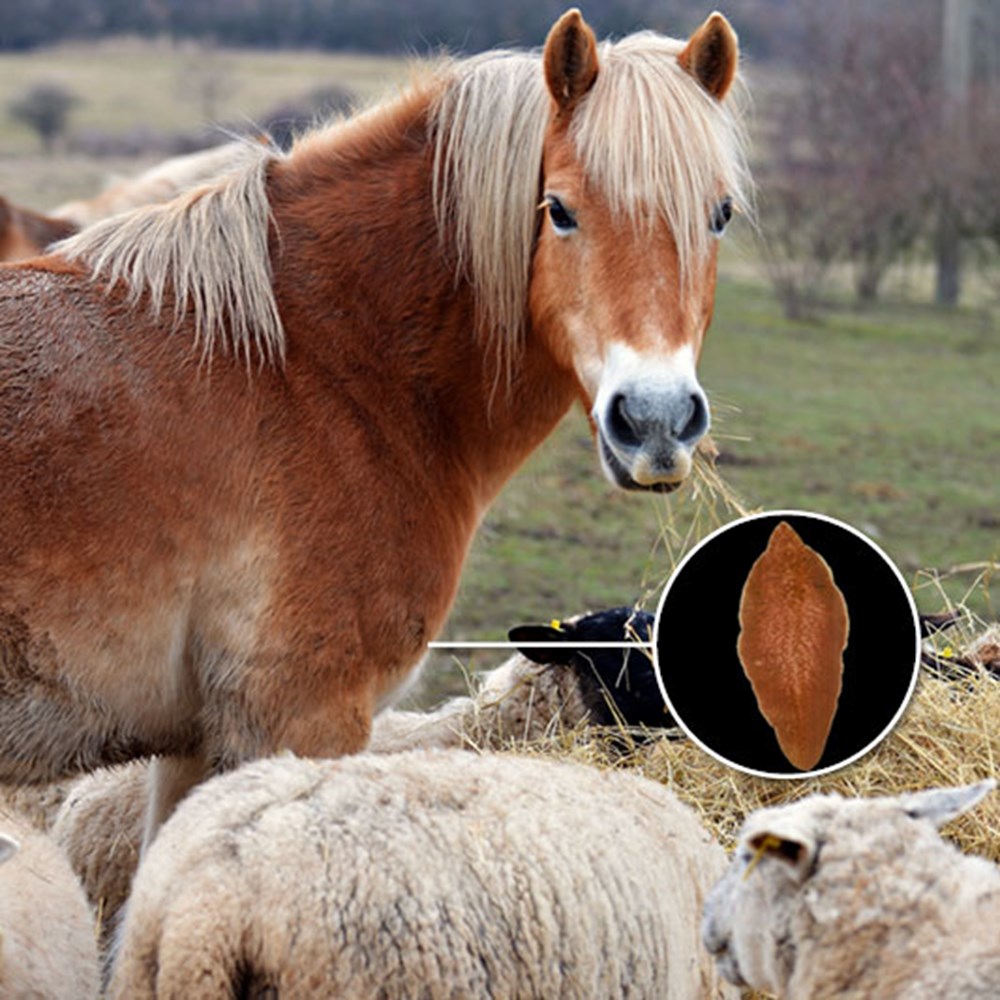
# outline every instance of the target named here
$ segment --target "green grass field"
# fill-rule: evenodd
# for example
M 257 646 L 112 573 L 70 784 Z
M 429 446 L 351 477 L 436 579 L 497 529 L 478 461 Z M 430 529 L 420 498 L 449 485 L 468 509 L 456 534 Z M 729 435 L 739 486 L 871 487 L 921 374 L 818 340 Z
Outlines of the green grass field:
M 978 616 L 994 620 L 999 612 L 991 578 L 1000 555 L 1000 336 L 987 313 L 893 303 L 864 310 L 838 309 L 816 323 L 789 323 L 748 257 L 730 252 L 723 262 L 716 314 L 702 363 L 702 378 L 713 400 L 716 438 L 724 453 L 720 471 L 749 509 L 801 508 L 833 515 L 859 528 L 884 548 L 914 587 L 921 610 L 939 610 L 946 601 L 967 604 Z M 736 515 L 736 510 L 687 488 L 668 498 L 617 493 L 602 478 L 583 414 L 576 410 L 508 487 L 487 517 L 470 557 L 456 606 L 443 639 L 501 639 L 513 623 L 566 616 L 582 609 L 642 600 L 651 608 L 677 559 L 701 536 Z M 137 121 L 168 129 L 196 125 L 199 105 L 183 75 L 196 72 L 197 54 L 174 45 L 129 43 L 76 46 L 0 58 L 0 108 L 15 90 L 33 80 L 60 78 L 83 98 L 73 126 L 126 127 Z M 406 78 L 405 64 L 380 59 L 297 53 L 211 53 L 226 83 L 219 105 L 220 119 L 254 118 L 276 102 L 337 81 L 368 98 Z M 136 164 L 40 157 L 29 132 L 0 119 L 0 192 L 40 208 L 95 189 L 108 170 L 136 169 Z M 432 673 L 447 674 L 427 688 L 462 687 L 460 670 L 439 658 Z M 705 623 L 711 622 L 711 595 L 706 595 Z

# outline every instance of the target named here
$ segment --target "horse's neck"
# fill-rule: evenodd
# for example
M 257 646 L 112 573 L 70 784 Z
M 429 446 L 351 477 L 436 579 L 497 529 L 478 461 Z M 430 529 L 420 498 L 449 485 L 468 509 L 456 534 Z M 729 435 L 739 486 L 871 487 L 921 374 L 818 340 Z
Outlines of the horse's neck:
M 496 352 L 477 335 L 473 291 L 466 279 L 456 280 L 455 265 L 438 233 L 431 198 L 431 160 L 423 117 L 417 115 L 350 153 L 313 147 L 275 167 L 269 191 L 275 222 L 274 258 L 275 288 L 288 337 L 289 365 L 302 362 L 326 367 L 342 385 L 346 373 L 363 371 L 405 421 L 433 411 L 438 429 L 447 432 L 446 448 L 436 441 L 435 455 L 463 470 L 481 505 L 487 503 L 522 461 L 547 435 L 569 407 L 573 397 L 573 378 L 555 367 L 546 351 L 529 335 L 516 361 L 510 386 L 499 372 Z

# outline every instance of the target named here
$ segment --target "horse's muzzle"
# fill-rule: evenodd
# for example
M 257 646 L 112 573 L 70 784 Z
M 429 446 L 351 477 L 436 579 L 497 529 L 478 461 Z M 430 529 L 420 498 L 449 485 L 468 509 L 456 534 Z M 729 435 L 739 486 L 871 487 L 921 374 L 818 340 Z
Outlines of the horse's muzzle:
M 695 446 L 708 430 L 710 423 L 707 399 L 697 383 L 687 383 L 668 392 L 628 392 L 628 386 L 612 394 L 600 412 L 594 414 L 602 466 L 613 483 L 624 489 L 669 492 L 677 488 L 691 472 Z

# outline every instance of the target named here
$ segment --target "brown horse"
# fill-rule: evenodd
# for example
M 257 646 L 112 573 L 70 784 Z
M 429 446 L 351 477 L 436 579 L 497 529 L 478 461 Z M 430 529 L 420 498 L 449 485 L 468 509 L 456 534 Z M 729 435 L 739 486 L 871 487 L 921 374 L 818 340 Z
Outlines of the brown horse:
M 50 244 L 74 234 L 79 227 L 66 220 L 45 215 L 16 205 L 0 196 L 0 262 L 15 262 L 36 256 Z
M 364 748 L 374 713 L 390 701 L 446 618 L 472 536 L 491 498 L 578 398 L 590 414 L 604 471 L 621 488 L 672 490 L 686 475 L 709 414 L 694 368 L 713 307 L 717 236 L 745 195 L 740 132 L 724 98 L 738 60 L 735 36 L 724 18 L 713 14 L 686 44 L 646 32 L 600 47 L 576 10 L 555 24 L 541 54 L 495 52 L 438 69 L 400 96 L 348 122 L 305 138 L 286 156 L 259 147 L 246 169 L 177 199 L 91 226 L 45 259 L 0 270 L 0 781 L 41 781 L 141 755 L 166 755 L 157 766 L 149 832 L 201 776 L 286 747 L 301 755 L 332 756 Z

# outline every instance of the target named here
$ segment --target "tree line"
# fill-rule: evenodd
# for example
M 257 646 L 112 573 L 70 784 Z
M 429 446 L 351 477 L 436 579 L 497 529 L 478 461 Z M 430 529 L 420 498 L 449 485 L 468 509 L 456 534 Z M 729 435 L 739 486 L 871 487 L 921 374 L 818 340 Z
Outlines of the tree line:
M 768 109 L 756 136 L 762 256 L 773 284 L 790 317 L 808 315 L 823 303 L 832 273 L 847 268 L 852 274 L 855 297 L 863 303 L 877 299 L 889 270 L 902 262 L 918 260 L 934 262 L 937 303 L 950 306 L 958 302 L 963 271 L 978 263 L 998 294 L 995 263 L 1000 247 L 1000 5 L 984 0 L 839 0 L 834 4 L 807 0 L 792 14 L 798 27 L 779 86 L 767 95 Z
M 203 40 L 231 46 L 266 47 L 307 47 L 340 50 L 422 53 L 444 46 L 454 51 L 471 52 L 499 45 L 540 45 L 549 27 L 570 4 L 570 0 L 505 0 L 486 4 L 479 0 L 214 0 L 210 4 L 200 0 L 4 0 L 0 7 L 0 49 L 26 49 L 69 39 L 86 39 L 121 34 Z M 686 34 L 700 23 L 711 7 L 699 0 L 583 0 L 584 14 L 600 36 L 625 34 L 644 26 L 675 35 Z M 784 7 L 788 0 L 737 0 L 726 9 Z M 760 12 L 746 18 L 747 30 L 754 36 Z M 762 42 L 771 36 L 761 31 Z
M 758 208 L 761 260 L 789 316 L 808 315 L 825 301 L 831 275 L 850 271 L 858 301 L 878 298 L 888 272 L 906 260 L 935 261 L 938 302 L 952 306 L 959 298 L 962 272 L 978 262 L 1000 296 L 994 263 L 1000 254 L 1000 32 L 1000 5 L 992 0 L 731 0 L 723 5 L 738 30 L 754 92 L 754 158 L 760 193 Z M 22 48 L 65 39 L 83 39 L 123 33 L 200 40 L 210 46 L 313 47 L 422 54 L 440 47 L 469 52 L 500 44 L 537 45 L 570 0 L 511 0 L 491 5 L 472 0 L 220 0 L 207 5 L 199 0 L 5 0 L 0 6 L 0 48 Z M 701 0 L 584 0 L 585 14 L 600 36 L 621 35 L 644 26 L 682 37 L 699 25 L 710 5 Z M 72 95 L 47 93 L 19 95 L 7 110 L 33 126 L 48 146 L 73 107 Z

